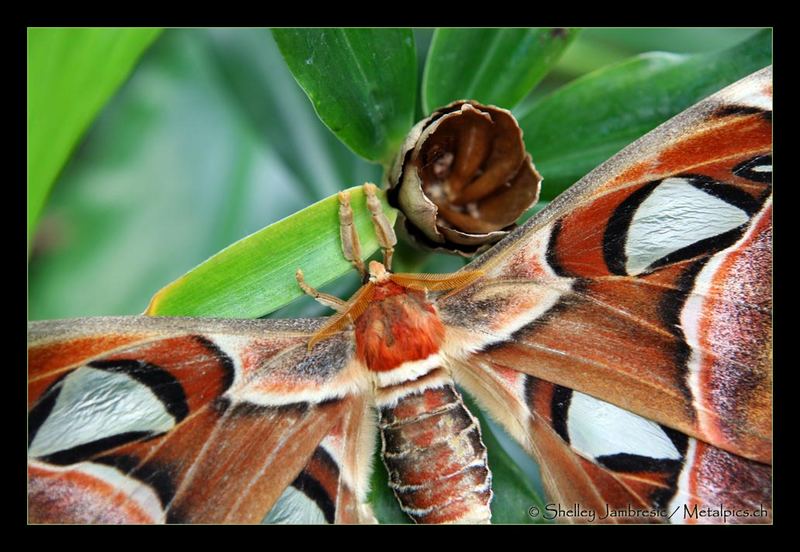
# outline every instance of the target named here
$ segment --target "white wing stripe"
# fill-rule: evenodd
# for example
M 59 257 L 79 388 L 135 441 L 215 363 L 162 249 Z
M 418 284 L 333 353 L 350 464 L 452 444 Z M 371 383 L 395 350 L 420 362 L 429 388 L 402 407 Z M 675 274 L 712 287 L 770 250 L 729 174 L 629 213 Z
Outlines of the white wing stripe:
M 661 182 L 639 207 L 634 215 L 629 228 L 625 248 L 627 259 L 626 267 L 628 274 L 635 275 L 640 273 L 654 262 L 673 252 L 704 239 L 719 235 L 748 222 L 749 217 L 746 212 L 693 186 L 686 178 L 669 178 Z
M 264 524 L 327 524 L 324 514 L 315 501 L 308 497 L 301 491 L 290 485 L 282 494 L 263 521 Z
M 159 433 L 166 432 L 174 426 L 176 420 L 167 411 L 164 405 L 148 386 L 123 373 L 114 372 L 83 366 L 73 372 L 63 380 L 62 387 L 52 411 L 39 429 L 29 449 L 29 457 L 40 457 L 118 434 L 130 432 L 146 432 Z
M 585 456 L 594 459 L 599 457 L 624 453 L 659 459 L 681 460 L 682 456 L 668 436 L 657 423 L 585 394 L 573 391 L 567 417 L 567 427 L 571 445 L 576 451 Z

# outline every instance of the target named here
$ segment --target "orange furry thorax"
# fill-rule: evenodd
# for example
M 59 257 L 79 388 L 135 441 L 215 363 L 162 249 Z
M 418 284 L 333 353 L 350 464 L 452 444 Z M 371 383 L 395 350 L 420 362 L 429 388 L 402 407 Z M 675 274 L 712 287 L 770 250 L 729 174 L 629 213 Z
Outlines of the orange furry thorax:
M 372 301 L 356 321 L 356 354 L 369 370 L 378 372 L 389 371 L 406 362 L 424 359 L 438 351 L 444 338 L 444 327 L 433 305 L 428 301 L 424 292 L 405 287 L 390 281 L 377 284 Z

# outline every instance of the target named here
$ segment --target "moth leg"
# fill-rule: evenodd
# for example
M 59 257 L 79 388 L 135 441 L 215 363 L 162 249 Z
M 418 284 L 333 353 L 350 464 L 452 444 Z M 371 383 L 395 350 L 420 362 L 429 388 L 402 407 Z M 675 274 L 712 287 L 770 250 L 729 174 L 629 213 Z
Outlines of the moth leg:
M 322 304 L 338 312 L 344 312 L 347 308 L 347 303 L 344 301 L 334 296 L 317 290 L 305 282 L 302 270 L 299 267 L 296 272 L 296 278 L 301 289 L 317 301 Z
M 353 212 L 350 203 L 350 197 L 348 192 L 344 191 L 338 193 L 339 203 L 340 235 L 343 254 L 345 258 L 353 264 L 358 271 L 363 281 L 366 281 L 368 277 L 362 258 L 359 238 L 355 227 L 353 223 Z
M 378 188 L 373 184 L 369 183 L 365 183 L 363 187 L 366 195 L 368 208 L 371 214 L 373 224 L 375 229 L 377 240 L 383 252 L 383 264 L 387 271 L 391 271 L 391 266 L 394 247 L 398 241 L 392 225 L 383 211 L 381 203 L 376 194 Z

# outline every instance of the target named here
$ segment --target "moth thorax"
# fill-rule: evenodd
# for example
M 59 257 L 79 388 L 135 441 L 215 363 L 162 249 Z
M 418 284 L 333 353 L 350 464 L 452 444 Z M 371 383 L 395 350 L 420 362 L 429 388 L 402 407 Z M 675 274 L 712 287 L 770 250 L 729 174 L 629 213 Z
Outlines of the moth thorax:
M 425 292 L 408 288 L 387 280 L 377 285 L 371 303 L 359 317 L 356 323 L 356 350 L 358 358 L 372 372 L 384 372 L 402 367 L 403 364 L 424 360 L 438 353 L 445 334 L 444 326 L 433 305 L 427 300 Z
M 488 466 L 486 449 L 481 437 L 480 426 L 464 404 L 461 396 L 444 370 L 439 369 L 403 386 L 407 393 L 379 408 L 383 458 L 389 477 L 389 483 L 405 512 L 418 523 L 489 523 L 491 515 L 489 506 L 492 497 L 491 474 Z

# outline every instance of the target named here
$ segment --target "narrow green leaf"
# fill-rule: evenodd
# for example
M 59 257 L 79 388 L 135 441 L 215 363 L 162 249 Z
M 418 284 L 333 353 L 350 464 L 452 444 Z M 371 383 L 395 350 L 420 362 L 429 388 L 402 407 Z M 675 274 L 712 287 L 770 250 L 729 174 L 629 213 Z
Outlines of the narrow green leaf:
M 730 47 L 751 37 L 759 28 L 733 28 L 729 27 L 705 28 L 690 27 L 678 28 L 659 28 L 656 33 L 653 28 L 630 28 L 597 28 L 587 29 L 586 33 L 598 41 L 611 46 L 640 52 L 651 51 L 668 51 L 676 53 L 695 53 L 713 51 Z
M 612 64 L 621 62 L 645 50 L 633 51 L 603 42 L 594 37 L 592 31 L 595 29 L 586 29 L 580 33 L 554 67 L 548 76 L 571 80 L 590 72 Z M 520 110 L 524 106 L 518 106 Z
M 28 30 L 27 72 L 28 126 L 28 240 L 29 244 L 51 186 L 79 140 L 101 109 L 130 73 L 141 55 L 159 34 L 160 29 L 67 29 L 35 28 Z
M 146 313 L 150 315 L 253 318 L 265 315 L 303 295 L 295 279 L 295 271 L 301 267 L 309 284 L 315 287 L 319 287 L 351 270 L 353 266 L 343 258 L 340 242 L 338 212 L 338 198 L 334 195 L 265 228 L 231 245 L 161 290 L 154 296 Z M 363 254 L 367 256 L 379 249 L 362 187 L 350 188 L 355 224 L 360 236 Z M 396 215 L 382 196 L 385 210 L 393 222 Z
M 691 55 L 656 53 L 644 54 L 613 66 L 596 71 L 560 89 L 517 115 L 524 134 L 525 142 L 537 168 L 544 178 L 542 199 L 551 199 L 592 169 L 633 141 L 673 116 L 720 89 L 771 63 L 771 32 L 766 30 L 737 45 L 721 51 Z
M 518 104 L 548 72 L 577 34 L 575 29 L 525 28 L 509 29 L 478 28 L 474 29 L 437 29 L 430 48 L 423 78 L 423 107 L 426 113 L 458 99 L 473 99 L 483 103 L 509 108 Z
M 393 157 L 413 122 L 417 75 L 414 39 L 411 29 L 273 29 L 273 35 L 292 73 L 313 104 L 320 118 L 336 136 L 356 153 L 367 159 L 387 164 Z

